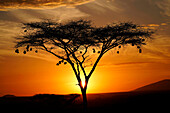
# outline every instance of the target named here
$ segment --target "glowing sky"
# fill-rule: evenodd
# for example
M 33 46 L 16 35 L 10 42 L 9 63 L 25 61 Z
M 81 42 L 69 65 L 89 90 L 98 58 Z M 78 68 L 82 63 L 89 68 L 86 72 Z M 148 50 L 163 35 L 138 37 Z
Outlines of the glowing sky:
M 164 79 L 170 79 L 170 6 L 170 0 L 1 0 L 0 3 L 0 96 L 7 94 L 22 95 L 31 95 L 39 93 L 52 93 L 59 94 L 80 93 L 79 87 L 74 84 L 77 84 L 76 78 L 69 65 L 57 67 L 55 64 L 57 63 L 55 57 L 42 53 L 37 54 L 31 53 L 25 55 L 21 54 L 17 55 L 14 53 L 15 37 L 21 33 L 22 22 L 39 21 L 43 19 L 50 19 L 60 21 L 66 21 L 72 19 L 84 18 L 92 20 L 93 24 L 97 26 L 105 25 L 114 22 L 122 22 L 131 21 L 138 24 L 143 24 L 155 27 L 157 31 L 153 37 L 155 39 L 148 42 L 147 46 L 143 46 L 143 53 L 139 54 L 136 48 L 126 47 L 121 49 L 119 55 L 116 54 L 115 50 L 108 52 L 102 59 L 90 80 L 88 91 L 90 93 L 116 92 L 119 91 L 129 91 L 152 82 Z

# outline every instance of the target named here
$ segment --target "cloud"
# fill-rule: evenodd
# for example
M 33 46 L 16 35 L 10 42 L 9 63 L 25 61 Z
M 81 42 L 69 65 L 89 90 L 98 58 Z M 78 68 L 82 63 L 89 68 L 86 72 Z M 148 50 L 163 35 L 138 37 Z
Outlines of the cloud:
M 118 63 L 113 65 L 131 65 L 142 64 L 155 63 L 153 62 L 127 62 L 123 63 Z
M 15 9 L 24 8 L 22 9 L 29 8 L 48 8 L 62 6 L 73 6 L 83 4 L 94 0 L 1 0 L 0 3 L 0 10 L 6 10 L 8 8 L 17 8 Z
M 158 24 L 167 22 L 168 19 L 169 21 L 169 17 L 166 15 L 170 14 L 170 4 L 169 2 L 170 0 L 95 0 L 94 2 L 90 2 L 90 3 L 79 6 L 76 6 L 76 8 L 80 9 L 80 11 L 84 12 L 90 15 L 92 20 L 95 20 L 95 23 L 102 25 L 107 24 L 114 21 L 114 22 L 125 21 L 132 21 L 139 24 Z
M 162 14 L 168 16 L 170 16 L 170 0 L 157 0 L 157 4 L 159 8 L 163 9 L 163 10 Z

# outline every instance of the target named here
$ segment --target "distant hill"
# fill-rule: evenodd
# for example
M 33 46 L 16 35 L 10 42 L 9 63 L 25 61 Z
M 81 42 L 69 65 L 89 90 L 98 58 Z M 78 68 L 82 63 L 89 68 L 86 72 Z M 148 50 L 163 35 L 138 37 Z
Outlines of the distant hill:
M 166 80 L 162 80 L 148 85 L 138 88 L 135 90 L 133 91 L 170 91 L 170 79 L 164 79 Z
M 169 110 L 169 106 L 170 98 L 170 91 L 165 84 L 169 84 L 170 80 L 165 80 L 151 84 L 152 88 L 154 84 L 154 88 L 158 87 L 159 91 L 137 91 L 112 93 L 91 94 L 87 94 L 88 104 L 88 113 L 99 113 L 97 112 L 103 113 L 112 112 L 119 113 L 126 112 L 135 113 L 139 111 L 144 113 L 147 112 L 151 112 L 153 113 L 161 110 L 161 113 L 167 112 Z M 83 97 L 77 94 L 65 95 L 43 94 L 38 94 L 33 96 L 27 97 L 17 97 L 9 95 L 3 96 L 5 97 L 0 97 L 0 111 L 11 112 L 23 113 L 23 111 L 26 111 L 32 113 L 32 112 L 36 112 L 41 113 L 41 112 L 54 113 L 54 112 L 59 113 L 83 113 L 82 98 Z M 161 86 L 167 89 L 163 89 L 164 90 L 169 90 L 167 91 L 160 91 L 160 89 L 163 90 L 159 87 Z M 147 85 L 148 87 L 151 85 Z M 165 85 L 166 87 L 163 86 Z

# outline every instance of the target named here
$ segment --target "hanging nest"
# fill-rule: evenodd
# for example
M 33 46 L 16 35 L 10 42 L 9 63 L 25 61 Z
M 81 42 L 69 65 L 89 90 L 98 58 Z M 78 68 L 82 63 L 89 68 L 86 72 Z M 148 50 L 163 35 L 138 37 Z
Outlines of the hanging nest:
M 59 63 L 55 64 L 58 66 L 59 66 Z
M 24 49 L 23 53 L 26 54 L 26 51 Z
M 140 46 L 137 46 L 138 49 L 140 49 Z
M 19 50 L 17 49 L 16 48 L 15 53 L 19 53 Z
M 28 44 L 26 48 L 27 52 L 29 51 L 29 46 Z
M 96 52 L 94 48 L 93 49 L 93 53 L 95 53 Z

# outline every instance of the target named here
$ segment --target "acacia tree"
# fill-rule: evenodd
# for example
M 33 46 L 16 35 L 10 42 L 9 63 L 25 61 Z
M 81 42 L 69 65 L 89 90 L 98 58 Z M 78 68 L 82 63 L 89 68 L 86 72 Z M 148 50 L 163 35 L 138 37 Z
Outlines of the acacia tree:
M 115 48 L 120 48 L 125 45 L 129 44 L 138 48 L 140 54 L 142 51 L 141 46 L 146 44 L 147 39 L 154 33 L 153 30 L 146 28 L 147 27 L 137 25 L 129 22 L 125 23 L 121 23 L 108 25 L 103 27 L 92 27 L 91 21 L 83 20 L 69 21 L 71 22 L 63 23 L 55 22 L 47 20 L 47 21 L 27 23 L 23 23 L 24 27 L 23 26 L 24 31 L 23 34 L 16 38 L 17 41 L 15 53 L 19 53 L 19 47 L 26 47 L 23 53 L 25 54 L 30 51 L 33 51 L 33 48 L 36 48 L 35 53 L 39 49 L 47 52 L 53 55 L 59 59 L 58 63 L 56 65 L 58 66 L 63 63 L 64 64 L 70 64 L 73 70 L 78 82 L 79 87 L 80 87 L 83 98 L 83 103 L 85 110 L 87 107 L 87 100 L 86 93 L 89 80 L 97 65 L 104 54 L 111 50 Z M 95 53 L 97 53 L 97 58 L 94 62 L 90 61 L 91 57 Z M 92 67 L 89 73 L 87 73 L 86 67 L 90 64 L 91 68 Z M 82 76 L 79 75 L 83 75 L 85 84 L 83 86 Z M 116 52 L 119 54 L 119 51 Z

